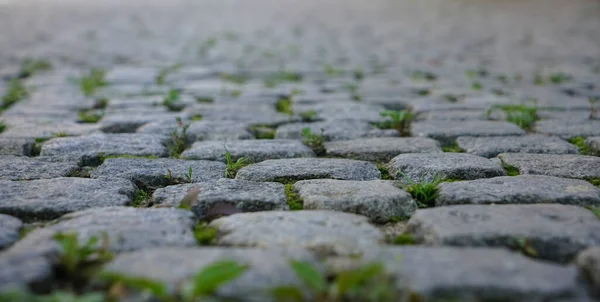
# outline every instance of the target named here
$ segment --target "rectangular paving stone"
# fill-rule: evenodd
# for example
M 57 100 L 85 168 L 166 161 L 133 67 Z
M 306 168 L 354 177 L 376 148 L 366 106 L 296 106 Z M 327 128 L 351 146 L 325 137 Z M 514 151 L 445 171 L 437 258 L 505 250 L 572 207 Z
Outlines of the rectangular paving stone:
M 355 214 L 332 211 L 318 210 L 304 210 L 302 211 L 275 211 L 244 213 L 223 217 L 213 221 L 208 225 L 218 229 L 217 240 L 217 245 L 241 247 L 258 247 L 266 249 L 278 249 L 287 251 L 294 250 L 304 250 L 309 251 L 318 257 L 335 256 L 358 256 L 385 240 L 382 232 L 368 222 L 368 218 Z
M 75 137 L 69 137 L 55 138 L 45 142 L 42 146 L 40 156 L 78 156 L 84 165 L 94 165 L 104 156 L 119 156 L 123 155 L 138 156 L 148 156 L 165 157 L 169 155 L 169 151 L 167 146 L 171 139 L 167 136 L 154 134 L 97 134 Z
M 532 153 L 555 154 L 578 154 L 580 149 L 576 146 L 558 137 L 542 135 L 525 135 L 523 136 L 482 137 L 461 136 L 456 139 L 457 145 L 466 152 L 472 154 L 489 158 L 494 157 L 501 153 Z
M 412 216 L 407 225 L 407 231 L 414 236 L 418 243 L 437 246 L 442 245 L 478 247 L 476 246 L 504 247 L 520 250 L 527 248 L 528 252 L 534 251 L 536 258 L 560 262 L 567 262 L 573 259 L 578 252 L 588 247 L 600 244 L 600 220 L 590 211 L 578 206 L 555 204 L 531 204 L 529 205 L 462 205 L 448 206 L 419 210 Z
M 350 140 L 327 142 L 324 145 L 328 156 L 349 158 L 353 159 L 380 162 L 387 162 L 397 155 L 405 153 L 439 153 L 443 152 L 439 143 L 435 140 L 427 138 L 397 137 L 383 137 L 379 138 L 365 138 Z
M 186 132 L 186 138 L 188 142 L 192 143 L 196 141 L 214 140 L 223 141 L 250 139 L 255 138 L 248 130 L 249 124 L 243 122 L 231 121 L 202 121 L 193 121 L 189 122 L 189 127 Z M 174 131 L 182 132 L 176 120 L 167 119 L 153 122 L 141 126 L 136 132 L 141 133 L 152 133 L 169 135 Z
M 474 120 L 470 121 L 425 121 L 413 123 L 411 127 L 412 131 L 412 136 L 420 136 L 429 137 L 438 140 L 444 146 L 451 146 L 459 136 L 473 136 L 477 137 L 484 136 L 505 136 L 524 135 L 525 131 L 516 125 L 508 122 L 490 121 L 483 121 Z
M 322 158 L 295 158 L 291 159 L 281 159 L 267 160 L 244 167 L 237 172 L 236 179 L 255 181 L 269 181 L 286 182 L 307 179 L 319 179 L 323 178 L 349 180 L 372 180 L 381 178 L 381 174 L 376 165 L 370 162 L 346 159 Z
M 0 156 L 5 155 L 28 156 L 32 156 L 34 151 L 35 141 L 32 139 L 10 138 L 0 138 Z
M 137 189 L 131 182 L 121 179 L 102 179 L 68 178 L 61 177 L 59 178 L 25 181 L 12 181 L 0 180 L 0 213 L 12 215 L 25 221 L 53 219 L 67 213 L 92 208 L 130 204 Z
M 275 138 L 284 139 L 303 139 L 302 132 L 304 128 L 309 128 L 313 134 L 321 135 L 321 129 L 323 129 L 322 135 L 323 135 L 325 141 L 348 140 L 367 137 L 395 137 L 399 136 L 398 132 L 393 129 L 379 129 L 365 121 L 355 120 L 336 120 L 330 121 L 308 123 L 293 123 L 279 126 L 275 133 Z
M 579 283 L 577 270 L 572 266 L 564 266 L 532 259 L 504 249 L 493 248 L 428 247 L 422 246 L 385 246 L 362 260 L 381 262 L 392 276 L 399 291 L 407 298 L 417 299 L 421 301 L 509 301 L 518 302 L 541 301 L 587 301 L 583 286 Z
M 75 161 L 63 161 L 55 160 L 43 157 L 39 157 L 33 158 L 21 156 L 0 156 L 0 180 L 13 180 L 15 181 L 22 180 L 45 179 L 70 176 L 80 169 Z
M 10 127 L 0 134 L 0 137 L 5 138 L 45 139 L 50 139 L 59 135 L 57 134 L 70 136 L 87 135 L 99 132 L 100 128 L 97 124 L 83 124 L 67 121 L 56 121 L 54 122 L 17 125 L 9 125 Z
M 103 117 L 101 121 L 98 124 L 101 130 L 106 133 L 134 133 L 140 127 L 145 124 L 158 120 L 171 120 L 175 121 L 177 117 L 185 117 L 187 116 L 179 112 L 170 112 L 162 108 L 158 107 L 145 112 L 139 112 L 139 110 L 135 110 L 134 112 L 124 112 L 120 109 L 118 113 L 109 114 Z
M 213 121 L 220 121 L 225 120 L 249 123 L 250 124 L 258 124 L 271 126 L 275 126 L 299 120 L 283 113 L 277 112 L 273 106 L 244 104 L 236 103 L 238 104 L 214 105 L 197 105 L 186 108 L 182 113 L 186 114 L 189 116 L 202 116 L 202 120 Z
M 568 121 L 556 119 L 551 120 L 543 120 L 536 122 L 535 127 L 536 132 L 541 133 L 559 136 L 565 139 L 569 139 L 581 136 L 581 137 L 600 136 L 600 120 L 574 121 Z
M 460 204 L 519 204 L 542 203 L 555 203 L 585 206 L 591 205 L 600 206 L 600 189 L 585 181 L 548 176 L 536 175 L 518 175 L 475 180 L 444 183 L 439 185 L 439 195 L 435 202 L 436 206 Z
M 109 158 L 95 170 L 91 172 L 91 178 L 122 178 L 131 181 L 141 188 L 154 188 L 182 182 L 188 182 L 189 169 L 192 168 L 191 181 L 193 183 L 213 180 L 217 180 L 224 176 L 226 165 L 220 162 L 199 160 L 187 160 L 158 158 L 154 159 L 148 158 Z M 169 169 L 171 172 L 169 178 Z
M 296 158 L 305 157 L 315 157 L 314 152 L 308 147 L 298 140 L 284 139 L 259 139 L 255 140 L 242 140 L 225 142 L 221 141 L 203 141 L 194 143 L 190 148 L 181 154 L 181 158 L 197 160 L 210 160 L 226 162 L 226 150 L 230 153 L 233 161 L 237 161 L 239 158 L 246 157 L 250 162 L 254 163 L 270 159 Z
M 268 250 L 257 248 L 215 247 L 178 248 L 172 247 L 162 247 L 120 254 L 111 262 L 104 267 L 103 271 L 127 275 L 129 276 L 150 278 L 160 281 L 167 286 L 169 292 L 174 293 L 182 283 L 189 281 L 202 269 L 218 261 L 234 261 L 242 265 L 248 265 L 249 269 L 237 278 L 220 286 L 216 293 L 222 297 L 229 297 L 246 301 L 272 301 L 269 290 L 279 286 L 285 286 L 302 287 L 302 284 L 290 265 L 291 260 L 307 262 L 321 268 L 311 255 L 301 250 L 291 251 L 287 253 L 282 253 L 276 250 Z
M 380 180 L 366 181 L 356 181 L 325 179 L 319 180 L 305 180 L 296 182 L 293 187 L 298 193 L 303 202 L 303 208 L 306 210 L 330 210 L 346 212 L 366 216 L 373 222 L 382 224 L 394 220 L 408 218 L 417 210 L 417 204 L 407 192 L 397 187 L 393 182 Z
M 409 153 L 405 154 L 401 154 L 393 158 L 388 164 L 389 173 L 392 178 L 402 180 L 406 180 L 402 174 L 404 174 L 413 181 L 418 182 L 422 180 L 431 181 L 437 178 L 443 180 L 468 180 L 501 176 L 505 176 L 506 172 L 498 163 L 483 157 L 462 153 Z
M 0 251 L 8 247 L 14 243 L 14 242 L 18 241 L 20 236 L 20 232 L 23 227 L 23 222 L 19 219 L 10 215 L 0 214 Z
M 504 164 L 509 165 L 518 169 L 520 174 L 525 174 L 546 175 L 567 178 L 572 178 L 590 180 L 600 179 L 600 157 L 581 155 L 532 154 L 516 153 L 504 153 L 497 156 Z
M 191 209 L 200 219 L 215 218 L 213 217 L 207 217 L 208 213 L 212 208 L 221 204 L 233 205 L 238 209 L 244 212 L 266 211 L 273 210 L 288 210 L 287 199 L 285 192 L 285 187 L 282 183 L 266 182 L 256 182 L 233 179 L 222 178 L 216 181 L 189 184 L 173 185 L 158 189 L 153 193 L 152 200 L 155 204 L 160 204 L 161 206 L 179 206 L 180 202 L 192 188 L 196 187 L 200 190 L 197 196 L 197 202 Z

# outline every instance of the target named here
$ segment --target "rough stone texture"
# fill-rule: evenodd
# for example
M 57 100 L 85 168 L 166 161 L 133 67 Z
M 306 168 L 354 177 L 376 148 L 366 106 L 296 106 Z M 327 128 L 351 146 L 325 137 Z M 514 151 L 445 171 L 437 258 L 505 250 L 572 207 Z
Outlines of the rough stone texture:
M 130 181 L 119 179 L 96 179 L 74 178 L 54 178 L 49 179 L 26 181 L 8 181 L 0 180 L 0 213 L 9 214 L 24 220 L 51 219 L 56 218 L 64 214 L 89 208 L 104 207 L 130 204 L 137 189 Z
M 426 121 L 413 123 L 411 128 L 413 136 L 423 136 L 432 138 L 437 140 L 444 146 L 451 146 L 459 136 L 473 136 L 477 137 L 484 136 L 505 136 L 524 135 L 525 131 L 514 124 L 506 122 L 488 121 L 481 121 L 474 120 L 470 121 Z
M 211 161 L 199 161 L 172 159 L 126 158 L 109 158 L 95 170 L 91 172 L 91 178 L 123 178 L 134 182 L 137 186 L 147 188 L 169 185 L 178 182 L 188 182 L 187 176 L 191 167 L 192 169 L 191 182 L 198 182 L 216 180 L 224 176 L 226 165 L 223 163 Z M 170 169 L 172 178 L 168 178 Z
M 305 128 L 310 128 L 312 133 L 317 134 L 321 134 L 321 129 L 323 129 L 322 135 L 326 141 L 348 140 L 366 137 L 392 137 L 399 136 L 398 131 L 391 129 L 383 130 L 377 128 L 365 121 L 351 119 L 349 120 L 339 120 L 319 122 L 309 123 L 296 123 L 279 126 L 276 131 L 275 138 L 288 139 L 302 139 L 302 130 Z
M 192 122 L 187 131 L 188 138 L 192 141 L 212 140 L 221 141 L 252 139 L 253 135 L 248 130 L 248 125 L 247 123 L 232 121 L 199 121 L 197 122 Z
M 150 134 L 95 134 L 86 136 L 74 137 L 55 138 L 43 143 L 40 155 L 44 156 L 61 155 L 79 156 L 84 164 L 88 163 L 97 162 L 100 153 L 104 156 L 117 156 L 121 155 L 142 156 L 154 156 L 161 157 L 169 155 L 169 151 L 166 146 L 170 139 L 166 136 Z
M 139 112 L 142 110 L 136 109 L 130 109 L 131 112 L 125 112 L 121 109 L 119 109 L 115 112 L 105 116 L 99 123 L 101 130 L 107 133 L 131 133 L 136 132 L 137 129 L 143 125 L 158 120 L 168 120 L 175 121 L 177 117 L 186 116 L 176 112 L 169 112 L 163 107 L 157 107 L 150 110 L 146 109 L 145 112 Z
M 4 138 L 45 139 L 49 139 L 57 136 L 58 134 L 71 136 L 80 135 L 87 135 L 93 133 L 98 132 L 100 128 L 97 124 L 81 124 L 73 122 L 64 121 L 55 121 L 43 123 L 28 122 L 24 121 L 27 124 L 9 124 L 10 127 L 5 131 L 0 134 L 0 137 Z
M 301 211 L 278 211 L 247 213 L 238 214 L 217 219 L 209 224 L 219 230 L 217 241 L 218 245 L 270 248 L 279 248 L 287 250 L 304 249 L 312 252 L 319 256 L 344 256 L 359 255 L 372 248 L 379 243 L 383 241 L 384 237 L 380 230 L 369 224 L 366 217 L 348 213 L 329 211 L 305 210 Z
M 0 294 L 14 290 L 25 289 L 29 287 L 36 289 L 43 289 L 47 290 L 51 287 L 49 285 L 54 273 L 51 263 L 45 258 L 17 252 L 6 252 L 0 252 L 0 267 L 3 267 L 0 271 Z
M 441 153 L 442 151 L 438 142 L 432 139 L 426 138 L 415 138 L 409 137 L 405 138 L 397 137 L 383 137 L 381 138 L 369 138 L 341 141 L 326 142 L 324 145 L 328 156 L 352 158 L 352 159 L 382 162 L 387 162 L 397 155 L 405 153 Z
M 266 290 L 279 286 L 301 286 L 301 283 L 290 266 L 290 260 L 315 262 L 314 258 L 309 254 L 300 250 L 290 252 L 283 254 L 278 251 L 250 248 L 201 247 L 203 248 L 156 248 L 121 254 L 104 268 L 104 272 L 112 272 L 142 277 L 147 277 L 161 281 L 167 285 L 169 291 L 174 291 L 181 283 L 189 280 L 206 266 L 218 261 L 234 261 L 242 265 L 248 265 L 249 269 L 238 278 L 219 287 L 217 294 L 229 297 L 241 298 L 245 301 L 272 301 L 265 294 Z
M 288 208 L 284 185 L 279 183 L 255 182 L 233 179 L 222 178 L 215 182 L 175 185 L 157 189 L 153 194 L 153 201 L 158 204 L 178 206 L 180 202 L 191 188 L 196 187 L 200 189 L 198 196 L 198 203 L 192 207 L 192 211 L 200 218 L 204 217 L 208 209 L 213 205 L 219 203 L 223 203 L 235 205 L 239 209 L 245 212 L 249 212 L 275 210 L 287 210 Z
M 535 154 L 505 153 L 497 156 L 503 163 L 514 167 L 518 169 L 520 174 L 531 174 L 546 175 L 567 178 L 573 178 L 590 180 L 600 178 L 600 157 L 580 155 L 563 155 L 541 154 Z
M 600 136 L 595 136 L 597 137 L 588 137 L 584 142 L 585 146 L 590 150 L 588 151 L 594 155 L 599 156 L 600 156 Z
M 353 213 L 365 216 L 375 223 L 385 223 L 395 219 L 402 219 L 410 217 L 417 209 L 416 203 L 406 191 L 400 189 L 391 182 L 378 180 L 370 181 L 351 181 L 341 180 L 324 179 L 320 180 L 309 180 L 299 181 L 294 184 L 294 189 L 297 190 L 300 197 L 303 201 L 304 210 L 332 210 Z
M 405 292 L 409 291 L 425 299 L 448 301 L 517 301 L 521 302 L 536 301 L 585 301 L 578 284 L 577 270 L 572 266 L 564 266 L 535 260 L 503 249 L 483 248 L 387 246 L 378 250 L 364 260 L 381 261 L 389 273 L 396 278 L 396 286 Z
M 8 138 L 0 138 L 0 156 L 4 155 L 27 156 L 31 156 L 33 152 L 35 141 L 30 139 Z
M 511 176 L 446 183 L 439 184 L 440 193 L 436 201 L 436 206 L 459 204 L 518 204 L 541 203 L 557 203 L 583 206 L 590 205 L 600 205 L 600 189 L 585 181 L 538 175 L 521 175 L 519 176 Z
M 494 157 L 501 153 L 532 153 L 555 154 L 579 154 L 579 148 L 558 137 L 539 135 L 527 135 L 525 136 L 486 137 L 458 137 L 456 141 L 459 147 L 468 153 L 489 158 Z
M 596 294 L 600 294 L 600 247 L 591 247 L 584 250 L 577 255 L 575 262 L 578 267 L 582 270 L 585 276 L 590 280 L 593 285 L 594 290 Z
M 268 160 L 242 168 L 236 173 L 236 179 L 256 181 L 282 181 L 325 178 L 348 180 L 372 180 L 381 178 L 381 174 L 375 165 L 369 162 L 346 159 L 312 158 L 295 158 L 293 159 L 286 159 Z
M 403 179 L 401 172 L 405 174 L 415 182 L 419 181 L 423 178 L 427 181 L 433 180 L 436 176 L 440 179 L 461 180 L 470 180 L 482 178 L 486 178 L 506 175 L 505 170 L 497 163 L 486 158 L 464 153 L 438 153 L 418 154 L 415 153 L 411 154 L 402 154 L 395 157 L 389 162 L 389 172 L 391 176 L 397 179 Z
M 0 156 L 0 180 L 24 180 L 45 179 L 70 176 L 79 169 L 76 162 L 64 162 L 45 159 L 44 157 L 33 158 L 18 156 Z
M 187 107 L 183 112 L 191 116 L 201 115 L 203 120 L 210 121 L 222 121 L 224 120 L 240 122 L 251 124 L 257 124 L 275 126 L 294 121 L 293 118 L 286 114 L 276 112 L 274 107 L 269 105 L 253 105 L 236 103 L 238 104 L 232 104 L 214 105 L 209 107 L 204 105 L 204 104 L 192 106 L 189 110 Z
M 519 239 L 526 239 L 526 244 L 534 250 L 539 258 L 555 261 L 564 262 L 570 261 L 580 251 L 588 247 L 600 244 L 600 221 L 592 212 L 577 206 L 553 204 L 536 204 L 532 205 L 461 205 L 432 208 L 417 211 L 408 222 L 407 229 L 415 238 L 418 242 L 430 245 L 475 246 L 503 246 L 519 249 Z
M 226 162 L 226 148 L 230 153 L 233 161 L 237 161 L 240 157 L 246 157 L 250 162 L 254 163 L 270 159 L 296 158 L 301 157 L 314 157 L 315 155 L 313 151 L 299 140 L 281 139 L 260 139 L 258 140 L 243 140 L 226 142 L 222 141 L 204 141 L 194 143 L 191 148 L 182 153 L 181 157 L 185 159 L 202 160 L 212 160 Z
M 8 247 L 18 240 L 19 240 L 19 233 L 23 226 L 23 223 L 17 218 L 8 215 L 0 214 L 0 250 Z
M 555 120 L 544 120 L 536 122 L 535 128 L 536 132 L 560 136 L 565 139 L 569 139 L 580 136 L 583 137 L 600 136 L 600 120 L 573 121 L 565 120 Z
M 95 235 L 99 240 L 98 244 L 102 244 L 104 233 L 108 238 L 109 250 L 113 252 L 123 252 L 158 247 L 180 247 L 195 246 L 197 243 L 193 233 L 193 228 L 197 222 L 192 212 L 179 209 L 165 209 L 118 207 L 97 208 L 68 214 L 61 217 L 53 224 L 32 231 L 24 238 L 11 247 L 8 252 L 43 256 L 51 259 L 60 251 L 60 247 L 52 237 L 57 233 L 77 233 L 79 242 L 83 244 Z

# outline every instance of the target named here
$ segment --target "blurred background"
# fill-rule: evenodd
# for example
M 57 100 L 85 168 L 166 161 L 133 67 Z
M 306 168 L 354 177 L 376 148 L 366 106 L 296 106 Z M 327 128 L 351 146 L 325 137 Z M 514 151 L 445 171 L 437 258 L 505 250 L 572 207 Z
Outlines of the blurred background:
M 102 65 L 161 65 L 177 63 L 213 66 L 223 65 L 246 69 L 292 68 L 301 70 L 315 68 L 322 69 L 323 64 L 362 66 L 368 65 L 397 66 L 427 64 L 440 67 L 454 64 L 491 66 L 496 69 L 514 72 L 557 68 L 566 71 L 592 65 L 600 59 L 600 1 L 594 0 L 304 0 L 14 0 L 0 0 L 0 68 L 16 67 L 24 57 L 37 57 L 50 59 L 58 66 L 84 67 Z

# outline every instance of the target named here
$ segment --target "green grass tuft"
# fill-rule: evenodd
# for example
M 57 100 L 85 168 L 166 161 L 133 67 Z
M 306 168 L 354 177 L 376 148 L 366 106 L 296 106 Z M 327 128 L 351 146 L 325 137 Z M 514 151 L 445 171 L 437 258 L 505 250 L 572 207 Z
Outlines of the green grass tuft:
M 508 164 L 503 163 L 502 165 L 505 170 L 506 171 L 508 176 L 516 176 L 520 175 L 520 172 L 518 168 Z
M 381 174 L 381 178 L 384 180 L 393 180 L 393 179 L 389 173 L 388 167 L 386 164 L 380 163 L 376 165 L 377 166 Z
M 404 188 L 418 203 L 419 207 L 430 207 L 434 206 L 435 199 L 437 198 L 439 193 L 438 186 L 443 180 L 442 178 L 435 175 L 432 180 L 425 180 L 425 175 L 422 175 L 420 182 L 416 182 L 402 172 L 397 172 L 407 181 L 408 185 L 405 185 Z
M 233 161 L 232 157 L 229 151 L 224 147 L 225 148 L 226 166 L 225 177 L 228 178 L 235 178 L 236 175 L 239 170 L 240 169 L 249 164 L 249 159 L 245 157 L 241 157 L 236 160 L 238 161 Z
M 375 124 L 378 128 L 383 129 L 396 129 L 401 137 L 406 137 L 411 135 L 411 123 L 414 118 L 414 114 L 407 110 L 402 110 L 398 111 L 392 110 L 385 110 L 379 114 L 387 119 L 381 122 Z
M 103 115 L 102 113 L 92 110 L 83 110 L 79 112 L 78 116 L 79 118 L 78 122 L 83 123 L 96 123 L 102 119 Z
M 391 237 L 390 244 L 399 245 L 414 245 L 417 243 L 413 236 L 407 233 L 403 233 L 399 235 L 392 238 Z
M 98 68 L 92 68 L 86 76 L 82 77 L 79 81 L 81 91 L 87 96 L 92 96 L 98 88 L 108 85 L 108 83 L 105 79 L 105 70 Z
M 294 112 L 292 108 L 292 102 L 291 98 L 287 97 L 289 98 L 281 98 L 276 102 L 275 107 L 276 111 L 282 113 L 292 116 Z
M 217 236 L 218 232 L 216 228 L 208 226 L 206 222 L 201 222 L 194 227 L 194 236 L 198 244 L 203 246 L 210 245 L 214 244 L 217 238 Z
M 175 89 L 170 89 L 168 93 L 163 99 L 162 105 L 164 106 L 170 111 L 174 112 L 178 112 L 184 109 L 184 106 L 179 102 L 180 100 L 180 94 L 179 90 Z
M 2 97 L 2 102 L 0 105 L 0 111 L 7 109 L 19 101 L 27 97 L 29 93 L 24 85 L 21 80 L 17 79 L 13 79 L 9 84 L 6 93 Z
M 155 79 L 155 83 L 158 85 L 163 85 L 166 83 L 166 79 L 168 75 L 177 71 L 182 68 L 182 64 L 175 64 L 161 69 L 157 75 Z
M 0 133 L 4 132 L 7 128 L 7 126 L 4 122 L 0 120 Z
M 307 127 L 302 129 L 303 143 L 307 146 L 311 148 L 316 155 L 324 155 L 326 152 L 324 145 L 325 139 L 323 135 L 324 129 L 321 129 L 321 134 L 314 134 L 309 127 Z
M 461 149 L 455 141 L 452 145 L 448 146 L 446 146 L 442 147 L 443 151 L 446 152 L 462 153 L 465 152 L 462 148 Z
M 498 109 L 504 111 L 507 116 L 506 120 L 517 125 L 523 129 L 528 131 L 532 131 L 534 124 L 539 118 L 537 114 L 537 107 L 533 106 L 529 106 L 524 104 L 518 105 L 496 105 L 489 109 L 487 113 L 488 117 L 494 109 Z
M 52 65 L 48 60 L 42 59 L 33 59 L 29 58 L 22 61 L 21 64 L 19 74 L 19 78 L 27 78 L 33 76 L 36 72 L 48 70 L 52 69 Z
M 289 183 L 285 184 L 285 192 L 287 199 L 287 203 L 291 211 L 292 210 L 302 210 L 303 208 L 303 201 L 298 193 L 294 190 L 293 185 L 293 183 Z

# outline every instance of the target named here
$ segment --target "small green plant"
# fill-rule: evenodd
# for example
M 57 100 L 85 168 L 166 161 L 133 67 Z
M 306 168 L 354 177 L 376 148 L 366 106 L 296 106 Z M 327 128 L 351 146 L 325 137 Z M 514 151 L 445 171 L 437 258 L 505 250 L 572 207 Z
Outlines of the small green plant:
M 348 301 L 383 302 L 388 302 L 399 301 L 393 280 L 386 272 L 383 265 L 378 263 L 369 263 L 353 269 L 342 271 L 334 275 L 331 282 L 328 282 L 328 277 L 314 266 L 307 262 L 293 260 L 291 263 L 292 269 L 308 291 L 308 296 L 299 286 L 290 286 L 278 287 L 271 290 L 275 301 L 301 301 L 313 301 L 336 302 Z
M 503 163 L 502 165 L 505 170 L 506 171 L 508 176 L 517 176 L 521 173 L 520 172 L 518 168 L 508 164 Z
M 414 117 L 413 113 L 409 111 L 405 110 L 396 111 L 394 110 L 385 110 L 379 114 L 387 119 L 382 122 L 378 123 L 377 126 L 382 129 L 396 129 L 402 137 L 410 136 L 411 128 L 411 124 Z
M 307 110 L 309 111 L 304 111 L 299 113 L 298 115 L 299 115 L 303 122 L 311 122 L 317 120 L 317 111 L 313 110 Z
M 523 237 L 520 237 L 515 239 L 515 247 L 516 249 L 521 251 L 524 255 L 531 257 L 537 257 L 538 253 L 527 239 Z
M 311 129 L 308 127 L 302 128 L 303 143 L 312 149 L 316 155 L 322 155 L 326 153 L 324 145 L 325 139 L 323 134 L 325 129 L 321 129 L 321 133 L 319 134 L 312 133 Z
M 549 78 L 550 82 L 556 85 L 564 83 L 572 80 L 574 78 L 570 75 L 562 72 L 557 72 L 559 73 L 554 73 L 549 76 Z
M 85 270 L 103 263 L 112 259 L 113 255 L 109 250 L 108 235 L 105 233 L 102 234 L 102 242 L 99 246 L 99 239 L 95 236 L 90 237 L 85 244 L 80 245 L 77 233 L 59 233 L 54 234 L 53 239 L 58 243 L 60 250 L 57 261 L 60 265 L 60 269 L 67 277 L 71 278 L 75 281 L 82 273 L 86 274 Z
M 36 72 L 41 71 L 49 70 L 53 67 L 50 62 L 44 59 L 33 59 L 29 58 L 22 61 L 21 64 L 19 74 L 19 78 L 27 78 L 35 74 Z
M 184 106 L 179 103 L 180 99 L 180 94 L 179 90 L 175 89 L 170 89 L 168 93 L 164 98 L 162 104 L 164 106 L 170 111 L 177 112 L 181 111 L 184 107 Z
M 389 173 L 389 170 L 387 165 L 382 163 L 378 163 L 380 164 L 377 164 L 378 170 L 379 170 L 381 174 L 381 178 L 384 180 L 391 180 L 393 179 Z
M 173 157 L 179 158 L 181 154 L 187 147 L 187 130 L 190 125 L 189 123 L 185 124 L 180 117 L 177 117 L 176 120 L 178 127 L 176 130 L 171 133 L 171 140 L 168 145 L 169 150 Z
M 29 93 L 24 85 L 21 80 L 17 79 L 13 79 L 9 84 L 6 93 L 2 97 L 2 102 L 0 105 L 0 111 L 7 109 L 19 101 L 27 97 Z
M 590 114 L 589 119 L 600 119 L 600 108 L 598 107 L 600 104 L 600 97 L 590 97 L 588 98 L 588 102 L 590 105 Z
M 410 234 L 406 233 L 403 233 L 399 235 L 391 238 L 390 241 L 391 244 L 398 245 L 414 245 L 417 243 L 414 237 Z
M 249 269 L 249 265 L 243 265 L 231 260 L 223 260 L 211 264 L 207 266 L 195 275 L 192 279 L 182 286 L 181 292 L 181 296 L 184 302 L 201 301 L 210 301 L 210 297 L 215 297 L 217 291 L 221 286 L 234 280 L 240 277 Z
M 272 127 L 267 125 L 263 125 L 257 124 L 259 125 L 252 125 L 249 129 L 252 134 L 258 139 L 274 139 L 276 130 Z
M 331 77 L 336 77 L 340 76 L 344 74 L 344 70 L 336 68 L 330 64 L 324 64 L 323 68 L 326 75 L 327 75 Z
M 99 112 L 92 110 L 83 110 L 78 113 L 79 120 L 77 120 L 81 123 L 96 123 L 100 120 L 102 119 L 103 115 L 101 112 Z
M 195 98 L 198 103 L 213 103 L 215 98 L 207 96 L 202 96 L 204 97 L 197 97 Z
M 265 77 L 264 83 L 265 87 L 269 88 L 273 88 L 283 83 L 297 83 L 302 82 L 303 78 L 303 77 L 300 73 L 294 72 L 284 71 L 280 71 L 276 73 L 266 78 Z
M 237 74 L 221 73 L 220 76 L 220 78 L 224 81 L 233 83 L 238 85 L 242 85 L 246 83 L 249 80 L 247 76 Z
M 109 101 L 106 97 L 102 97 L 95 100 L 94 104 L 92 107 L 92 109 L 105 109 L 108 105 Z
M 105 79 L 105 70 L 98 68 L 92 68 L 86 76 L 82 77 L 79 81 L 81 91 L 87 96 L 92 96 L 97 89 L 104 86 L 108 85 L 108 83 Z
M 433 81 L 437 80 L 437 76 L 433 73 L 432 72 L 416 70 L 411 73 L 411 78 L 415 81 Z
M 170 294 L 165 283 L 147 278 L 127 275 L 115 272 L 108 272 L 103 272 L 98 275 L 98 279 L 110 283 L 109 292 L 110 301 L 116 301 L 123 300 L 122 293 L 124 288 L 128 288 L 137 290 L 143 293 L 148 294 L 162 302 L 169 302 L 176 301 L 175 295 Z
M 169 74 L 176 72 L 183 67 L 182 66 L 181 64 L 175 64 L 170 66 L 160 69 L 155 79 L 155 83 L 158 85 L 164 85 Z
M 434 202 L 438 196 L 439 192 L 438 185 L 444 180 L 436 174 L 432 180 L 426 180 L 424 173 L 421 177 L 420 182 L 416 182 L 407 175 L 401 171 L 397 174 L 401 174 L 408 184 L 404 188 L 417 202 L 420 207 L 430 207 L 435 205 Z
M 229 151 L 224 146 L 225 150 L 226 164 L 225 178 L 234 178 L 237 173 L 237 171 L 248 164 L 248 158 L 244 157 L 239 158 L 234 162 L 231 155 Z
M 475 90 L 479 90 L 483 89 L 483 85 L 479 82 L 478 81 L 474 81 L 471 86 L 472 89 Z
M 287 98 L 281 98 L 276 102 L 275 107 L 276 111 L 279 112 L 292 116 L 294 112 L 292 108 L 292 101 L 290 97 L 285 97 Z
M 523 104 L 517 105 L 496 105 L 489 109 L 487 113 L 488 117 L 489 117 L 494 109 L 498 109 L 503 110 L 506 114 L 506 120 L 517 125 L 523 129 L 530 131 L 533 129 L 534 124 L 539 118 L 537 114 L 537 106 L 530 106 Z
M 194 235 L 196 240 L 199 245 L 204 246 L 213 244 L 217 238 L 218 231 L 216 228 L 208 226 L 209 225 L 205 222 L 200 222 L 202 223 L 197 224 L 194 229 Z
M 455 141 L 452 145 L 448 146 L 446 146 L 442 147 L 443 151 L 446 152 L 453 152 L 457 153 L 464 152 L 464 150 L 458 146 L 458 145 Z
M 7 128 L 7 126 L 4 122 L 0 120 L 0 133 L 4 132 Z
M 287 199 L 287 203 L 291 211 L 292 210 L 302 210 L 303 208 L 303 201 L 299 194 L 295 191 L 293 187 L 293 183 L 287 183 L 289 184 L 285 184 L 285 192 Z
M 136 194 L 134 200 L 132 204 L 133 207 L 143 207 L 148 204 L 148 200 L 149 201 L 151 197 L 149 193 L 145 190 L 139 189 Z
M 191 166 L 190 166 L 187 173 L 185 175 L 186 179 L 188 183 L 192 183 L 193 177 L 193 170 Z
M 584 207 L 589 210 L 599 219 L 600 219 L 600 207 L 596 206 L 588 205 Z

